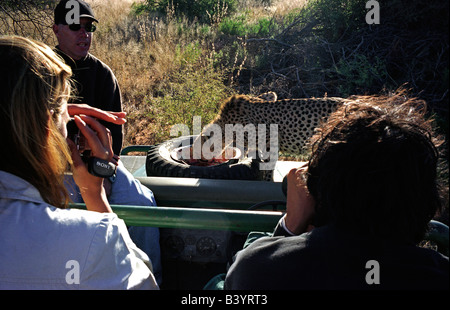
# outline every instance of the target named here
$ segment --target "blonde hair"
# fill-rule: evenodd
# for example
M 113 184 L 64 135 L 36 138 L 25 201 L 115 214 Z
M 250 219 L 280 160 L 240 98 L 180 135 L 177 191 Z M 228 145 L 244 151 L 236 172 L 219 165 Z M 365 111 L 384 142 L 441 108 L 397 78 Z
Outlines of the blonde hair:
M 64 186 L 64 173 L 71 162 L 70 152 L 64 137 L 59 131 L 55 122 L 61 112 L 61 108 L 68 98 L 70 93 L 70 78 L 72 74 L 71 69 L 45 44 L 26 38 L 15 36 L 0 36 L 0 66 L 2 70 L 0 77 L 0 126 L 2 137 L 2 150 L 0 154 L 0 169 L 16 175 L 26 180 L 38 189 L 43 199 L 48 203 L 57 207 L 66 207 L 69 201 L 67 192 Z

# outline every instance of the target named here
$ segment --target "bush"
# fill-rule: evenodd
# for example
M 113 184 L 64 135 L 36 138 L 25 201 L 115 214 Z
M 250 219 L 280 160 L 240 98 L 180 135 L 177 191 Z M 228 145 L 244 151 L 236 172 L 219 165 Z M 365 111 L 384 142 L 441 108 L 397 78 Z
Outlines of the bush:
M 154 138 L 158 141 L 163 141 L 169 138 L 170 128 L 176 124 L 183 124 L 187 125 L 192 129 L 193 116 L 200 116 L 202 121 L 202 126 L 206 125 L 216 116 L 220 102 L 232 94 L 231 89 L 224 85 L 223 80 L 224 78 L 221 72 L 214 69 L 213 65 L 213 61 L 209 56 L 204 54 L 198 44 L 194 43 L 184 47 L 177 46 L 175 61 L 175 65 L 176 69 L 171 74 L 161 85 L 159 91 L 165 95 L 148 99 L 148 104 L 151 104 L 152 116 L 160 128 L 157 132 Z
M 272 18 L 264 17 L 259 19 L 253 23 L 249 23 L 245 15 L 237 15 L 239 16 L 228 17 L 218 24 L 218 28 L 219 32 L 226 35 L 232 36 L 245 37 L 245 36 L 252 37 L 266 37 L 277 31 L 277 25 Z
M 244 15 L 240 15 L 236 17 L 228 17 L 226 18 L 219 24 L 218 29 L 221 33 L 232 36 L 241 36 L 241 37 L 245 36 L 246 32 L 246 18 Z
M 0 35 L 10 34 L 19 35 L 32 38 L 46 42 L 54 43 L 54 35 L 51 30 L 51 26 L 53 25 L 53 9 L 56 5 L 56 0 L 2 0 L 0 6 Z
M 371 60 L 367 58 L 367 56 L 360 54 L 356 54 L 355 56 L 348 60 L 341 59 L 337 65 L 336 71 L 342 78 L 342 82 L 338 86 L 338 90 L 344 98 L 355 94 L 364 93 L 370 84 L 373 88 L 376 84 L 376 88 L 380 89 L 385 85 L 388 76 L 384 61 L 376 56 Z

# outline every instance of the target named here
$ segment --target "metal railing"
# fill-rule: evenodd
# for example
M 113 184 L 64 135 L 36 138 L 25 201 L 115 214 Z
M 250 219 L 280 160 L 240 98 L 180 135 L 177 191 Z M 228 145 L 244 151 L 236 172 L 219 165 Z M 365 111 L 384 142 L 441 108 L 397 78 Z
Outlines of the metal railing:
M 280 211 L 258 211 L 218 209 L 198 208 L 172 207 L 152 206 L 135 206 L 113 205 L 111 207 L 118 217 L 122 219 L 129 226 L 147 226 L 165 228 L 197 229 L 220 230 L 237 231 L 244 232 L 257 231 L 272 232 L 283 213 Z M 82 209 L 86 208 L 84 204 L 71 204 L 70 207 Z

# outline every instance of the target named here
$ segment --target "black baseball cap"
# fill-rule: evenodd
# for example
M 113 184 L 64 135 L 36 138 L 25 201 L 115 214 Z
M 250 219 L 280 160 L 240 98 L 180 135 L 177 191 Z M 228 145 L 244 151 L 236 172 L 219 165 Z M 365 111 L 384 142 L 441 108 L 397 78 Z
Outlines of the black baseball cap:
M 98 20 L 94 17 L 94 13 L 92 9 L 89 4 L 84 1 L 80 0 L 61 0 L 56 7 L 54 11 L 54 19 L 55 24 L 62 24 L 67 25 L 66 17 L 68 12 L 72 10 L 74 6 L 70 5 L 69 4 L 69 8 L 66 8 L 66 4 L 68 1 L 75 2 L 79 4 L 80 12 L 80 18 L 89 18 L 96 22 L 98 22 Z

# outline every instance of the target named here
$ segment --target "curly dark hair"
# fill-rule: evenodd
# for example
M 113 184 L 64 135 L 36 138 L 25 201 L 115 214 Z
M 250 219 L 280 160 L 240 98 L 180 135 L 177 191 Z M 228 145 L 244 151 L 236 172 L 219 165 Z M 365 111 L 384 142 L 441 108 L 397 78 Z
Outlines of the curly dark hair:
M 416 243 L 421 240 L 426 232 L 428 223 L 442 207 L 442 202 L 437 177 L 437 167 L 439 155 L 438 147 L 442 141 L 434 134 L 432 120 L 426 117 L 426 102 L 413 98 L 409 98 L 402 93 L 389 96 L 362 96 L 352 97 L 350 102 L 341 107 L 319 128 L 311 140 L 312 153 L 309 162 L 307 181 L 308 189 L 316 200 L 317 224 L 333 224 L 345 230 L 382 239 L 390 238 Z

